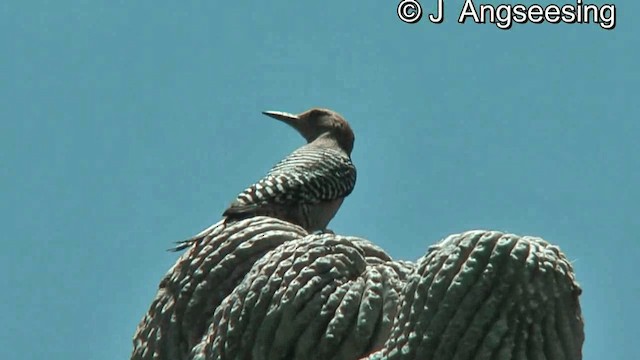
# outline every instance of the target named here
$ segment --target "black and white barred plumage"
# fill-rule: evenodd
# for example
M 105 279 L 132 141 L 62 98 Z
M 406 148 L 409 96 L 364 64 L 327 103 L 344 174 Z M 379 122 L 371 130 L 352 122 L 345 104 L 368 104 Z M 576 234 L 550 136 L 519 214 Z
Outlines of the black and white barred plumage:
M 273 167 L 265 177 L 242 192 L 223 214 L 229 218 L 262 215 L 272 215 L 273 211 L 278 212 L 283 207 L 289 208 L 298 204 L 304 204 L 309 205 L 332 201 L 346 197 L 353 191 L 356 181 L 356 169 L 349 156 L 339 149 L 321 147 L 307 144 L 292 153 Z

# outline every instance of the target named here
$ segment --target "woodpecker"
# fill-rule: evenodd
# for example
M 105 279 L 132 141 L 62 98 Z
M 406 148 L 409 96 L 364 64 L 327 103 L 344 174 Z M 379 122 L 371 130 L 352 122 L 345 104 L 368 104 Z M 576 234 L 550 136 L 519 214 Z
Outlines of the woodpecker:
M 297 130 L 305 139 L 307 143 L 273 166 L 266 176 L 241 192 L 222 214 L 224 224 L 255 216 L 270 216 L 301 226 L 310 233 L 332 232 L 326 228 L 348 195 L 353 191 L 356 181 L 356 169 L 351 160 L 355 137 L 351 127 L 341 115 L 329 109 L 313 108 L 297 115 L 278 111 L 264 111 L 263 114 L 281 121 Z M 190 239 L 179 243 L 175 250 L 181 250 L 204 236 L 204 231 Z
M 309 232 L 325 231 L 327 226 L 339 209 L 345 197 L 353 191 L 356 180 L 356 169 L 350 158 L 355 139 L 352 129 L 343 117 L 334 111 L 326 109 L 314 108 L 297 115 L 275 111 L 265 111 L 263 114 L 281 121 L 294 128 L 306 139 L 307 143 L 276 164 L 265 177 L 242 192 L 222 214 L 228 220 L 235 220 L 260 215 L 275 217 L 299 225 Z

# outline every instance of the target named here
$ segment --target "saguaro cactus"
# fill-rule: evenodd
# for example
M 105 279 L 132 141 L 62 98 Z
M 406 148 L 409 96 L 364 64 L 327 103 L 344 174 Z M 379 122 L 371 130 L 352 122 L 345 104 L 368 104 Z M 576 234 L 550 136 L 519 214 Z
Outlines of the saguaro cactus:
M 139 325 L 134 338 L 133 359 L 431 359 L 435 360 L 456 359 L 580 359 L 584 333 L 578 297 L 580 293 L 571 265 L 558 248 L 538 238 L 487 231 L 473 231 L 452 235 L 432 246 L 418 262 L 395 261 L 380 248 L 365 239 L 331 234 L 309 234 L 301 227 L 273 218 L 258 216 L 227 225 L 219 223 L 203 241 L 194 244 L 167 273 L 149 310 Z

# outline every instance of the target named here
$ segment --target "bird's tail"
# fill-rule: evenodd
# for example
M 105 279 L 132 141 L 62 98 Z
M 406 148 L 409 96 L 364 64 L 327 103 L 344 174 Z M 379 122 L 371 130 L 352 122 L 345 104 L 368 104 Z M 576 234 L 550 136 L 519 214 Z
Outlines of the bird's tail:
M 176 246 L 167 250 L 167 251 L 176 252 L 181 251 L 193 245 L 194 244 L 199 242 L 205 238 L 212 236 L 219 232 L 217 229 L 222 227 L 226 222 L 226 218 L 218 222 L 205 229 L 196 235 L 188 239 L 180 241 L 176 241 Z

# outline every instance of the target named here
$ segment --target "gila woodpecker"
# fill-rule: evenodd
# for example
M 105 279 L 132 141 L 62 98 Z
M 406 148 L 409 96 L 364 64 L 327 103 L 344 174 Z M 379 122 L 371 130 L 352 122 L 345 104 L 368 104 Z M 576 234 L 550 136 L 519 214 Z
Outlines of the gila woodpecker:
M 349 124 L 340 114 L 328 109 L 314 108 L 297 115 L 283 112 L 265 111 L 263 114 L 281 121 L 294 128 L 306 139 L 307 143 L 273 166 L 266 176 L 240 193 L 223 214 L 226 223 L 260 215 L 277 218 L 300 226 L 309 232 L 329 232 L 327 226 L 339 209 L 345 197 L 353 191 L 356 180 L 356 169 L 350 158 L 354 143 L 354 134 Z M 177 251 L 186 248 L 206 235 L 216 224 L 192 238 L 182 242 L 173 250 Z
M 282 112 L 268 111 L 262 113 L 283 122 L 294 128 L 306 139 L 307 143 L 276 164 L 265 177 L 242 192 L 223 214 L 230 221 L 260 215 L 275 217 L 301 226 L 310 232 L 325 231 L 328 224 L 337 212 L 343 201 L 353 190 L 356 180 L 356 170 L 350 158 L 354 143 L 354 134 L 346 120 L 336 112 L 326 109 L 314 108 L 297 115 Z

